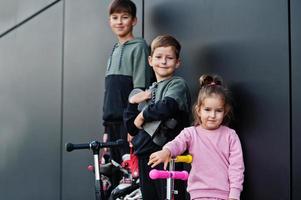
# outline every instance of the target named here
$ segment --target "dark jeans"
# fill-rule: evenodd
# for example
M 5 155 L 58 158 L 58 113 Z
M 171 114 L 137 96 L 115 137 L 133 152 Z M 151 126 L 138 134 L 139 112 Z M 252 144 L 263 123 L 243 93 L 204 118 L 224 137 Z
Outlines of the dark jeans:
M 107 127 L 108 141 L 115 141 L 119 139 L 123 139 L 125 141 L 124 145 L 118 147 L 110 148 L 110 153 L 111 159 L 112 159 L 120 164 L 121 164 L 122 160 L 122 156 L 125 154 L 129 154 L 129 145 L 127 142 L 127 133 L 124 126 L 122 121 L 120 122 L 115 122 L 107 123 Z M 118 185 L 120 180 L 121 180 L 122 176 L 121 172 L 117 172 L 112 178 L 111 176 L 112 188 L 114 188 Z

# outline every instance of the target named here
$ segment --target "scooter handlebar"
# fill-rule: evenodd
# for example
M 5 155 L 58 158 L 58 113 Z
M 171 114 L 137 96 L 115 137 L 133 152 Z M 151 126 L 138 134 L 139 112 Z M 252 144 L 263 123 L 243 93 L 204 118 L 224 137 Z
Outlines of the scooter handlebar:
M 103 148 L 108 148 L 113 147 L 120 146 L 124 144 L 124 140 L 120 139 L 117 140 L 113 142 L 105 142 L 93 141 L 89 143 L 80 144 L 66 143 L 65 146 L 66 147 L 66 151 L 70 152 L 74 150 L 85 149 Z
M 186 171 L 172 171 L 160 170 L 154 169 L 150 171 L 149 175 L 151 179 L 165 179 L 169 178 L 176 179 L 187 180 L 188 178 L 188 172 Z
M 74 150 L 83 149 L 90 149 L 90 143 L 80 144 L 67 143 L 65 144 L 66 150 L 66 151 L 70 152 Z
M 175 163 L 176 162 L 191 163 L 192 161 L 193 160 L 191 155 L 179 155 L 181 156 L 177 156 L 175 159 Z

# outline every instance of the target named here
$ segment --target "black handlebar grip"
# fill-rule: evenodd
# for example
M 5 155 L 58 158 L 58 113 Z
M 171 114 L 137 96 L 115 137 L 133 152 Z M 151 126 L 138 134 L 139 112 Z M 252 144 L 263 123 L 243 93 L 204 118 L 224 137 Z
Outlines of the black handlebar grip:
M 74 150 L 81 149 L 90 149 L 90 145 L 89 143 L 83 144 L 76 144 L 68 143 L 64 146 L 66 147 L 66 151 L 70 152 Z
M 103 148 L 108 148 L 112 147 L 119 146 L 123 145 L 125 142 L 124 140 L 120 139 L 117 140 L 112 142 L 103 142 L 93 141 L 89 143 L 81 144 L 65 143 L 66 151 L 70 152 L 74 150 L 83 149 L 91 149 L 93 150 Z

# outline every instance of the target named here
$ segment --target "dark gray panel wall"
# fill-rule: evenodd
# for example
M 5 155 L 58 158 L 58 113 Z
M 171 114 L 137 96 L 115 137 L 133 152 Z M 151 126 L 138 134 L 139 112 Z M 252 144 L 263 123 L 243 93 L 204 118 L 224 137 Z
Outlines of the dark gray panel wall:
M 60 136 L 61 70 L 62 50 L 61 46 L 62 36 L 62 3 L 59 3 L 24 25 L 4 36 L 0 40 L 0 110 L 0 186 L 0 199 L 43 199 L 47 200 L 59 199 L 60 191 L 60 155 L 61 143 Z
M 25 0 L 27 1 L 21 0 L 12 0 L 6 1 L 0 1 L 0 34 L 4 33 L 6 31 L 23 20 L 31 16 L 37 12 L 53 2 L 55 2 L 55 0 Z
M 180 40 L 183 45 L 182 62 L 182 69 L 178 73 L 188 80 L 194 99 L 198 88 L 197 80 L 202 73 L 217 73 L 223 76 L 232 91 L 236 103 L 235 112 L 236 120 L 233 126 L 237 130 L 243 145 L 246 168 L 245 188 L 242 199 L 280 199 L 289 199 L 290 178 L 289 113 L 289 58 L 288 31 L 287 18 L 288 14 L 287 1 L 283 0 L 253 1 L 208 1 L 154 0 L 145 2 L 145 37 L 149 41 L 159 34 L 168 33 L 173 35 Z
M 55 4 L 13 31 L 0 38 L 0 199 L 71 199 L 94 199 L 93 174 L 86 170 L 87 165 L 92 163 L 92 153 L 87 151 L 65 153 L 62 144 L 69 142 L 88 142 L 95 139 L 100 140 L 103 130 L 101 123 L 104 80 L 104 67 L 113 45 L 116 40 L 108 26 L 107 7 L 110 1 L 79 1 L 65 0 Z M 157 34 L 169 33 L 177 37 L 182 44 L 182 67 L 178 72 L 188 81 L 194 101 L 198 86 L 197 79 L 203 73 L 212 72 L 221 74 L 233 92 L 235 100 L 235 119 L 233 126 L 239 133 L 244 149 L 246 169 L 245 189 L 242 196 L 243 200 L 263 199 L 300 199 L 301 175 L 300 142 L 301 94 L 297 84 L 301 77 L 300 42 L 301 37 L 300 14 L 300 4 L 298 0 L 290 0 L 291 9 L 287 8 L 288 0 L 220 1 L 216 0 L 206 1 L 159 0 L 145 1 L 145 24 L 142 26 L 142 1 L 135 0 L 138 10 L 138 24 L 135 29 L 135 36 L 140 36 L 143 30 L 149 43 Z M 0 34 L 55 1 L 51 0 L 5 0 L 0 2 Z M 289 13 L 291 18 L 291 81 L 289 71 L 289 46 L 288 19 Z M 290 143 L 290 130 L 292 130 L 292 147 Z M 290 82 L 292 91 L 290 100 Z M 292 166 L 290 166 L 290 155 L 292 159 Z M 292 171 L 290 183 L 290 167 Z M 290 188 L 293 194 L 290 198 Z M 290 101 L 292 110 L 290 114 Z
M 301 98 L 300 82 L 301 78 L 301 46 L 300 48 L 301 40 L 301 2 L 297 0 L 291 0 L 291 31 L 292 67 L 292 145 L 293 149 L 292 153 L 292 181 L 293 185 L 292 189 L 293 195 L 293 199 L 301 199 L 301 190 L 300 192 L 301 184 L 301 168 L 300 170 L 301 162 L 301 134 L 300 136 L 301 130 L 301 125 L 300 121 L 301 117 L 301 104 L 300 106 Z
M 112 50 L 114 43 L 118 41 L 112 33 L 108 23 L 108 6 L 111 1 L 105 1 L 93 0 L 88 3 L 85 1 L 79 1 L 67 0 L 65 6 L 66 6 L 65 25 L 65 48 L 64 71 L 64 91 L 63 142 L 85 143 L 94 140 L 101 140 L 103 131 L 102 122 L 102 106 L 104 90 L 104 82 L 105 66 Z M 66 200 L 85 199 L 94 199 L 94 178 L 92 173 L 87 171 L 87 165 L 93 163 L 93 159 L 92 152 L 83 150 L 83 151 L 72 152 L 63 154 L 63 182 L 62 199 Z M 135 1 L 138 11 L 138 23 L 134 30 L 135 36 L 141 36 L 142 30 L 142 4 L 140 0 Z

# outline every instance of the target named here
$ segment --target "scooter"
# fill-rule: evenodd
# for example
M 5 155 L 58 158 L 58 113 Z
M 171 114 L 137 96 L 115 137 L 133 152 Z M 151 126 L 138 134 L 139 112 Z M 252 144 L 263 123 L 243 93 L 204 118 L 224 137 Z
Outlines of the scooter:
M 112 148 L 120 146 L 124 144 L 124 140 L 120 139 L 113 142 L 105 142 L 93 141 L 89 143 L 79 144 L 65 143 L 66 151 L 70 152 L 74 150 L 76 150 L 87 149 L 92 151 L 94 159 L 94 164 L 93 168 L 95 176 L 95 199 L 98 200 L 106 200 L 104 190 L 103 180 L 101 179 L 101 175 L 105 175 L 104 174 L 108 175 L 109 171 L 113 168 L 110 166 L 101 166 L 100 168 L 99 161 L 99 155 L 100 149 L 105 148 Z M 100 173 L 100 169 L 102 170 Z
M 174 179 L 187 180 L 189 175 L 187 171 L 174 171 L 175 167 L 175 163 L 178 162 L 191 163 L 192 161 L 192 156 L 190 155 L 186 155 L 182 156 L 177 156 L 176 158 L 172 158 L 169 163 L 169 170 L 158 170 L 154 169 L 150 171 L 149 175 L 151 179 L 155 180 L 158 179 L 167 179 L 167 181 L 166 200 L 174 200 L 174 195 L 179 193 L 174 188 Z

